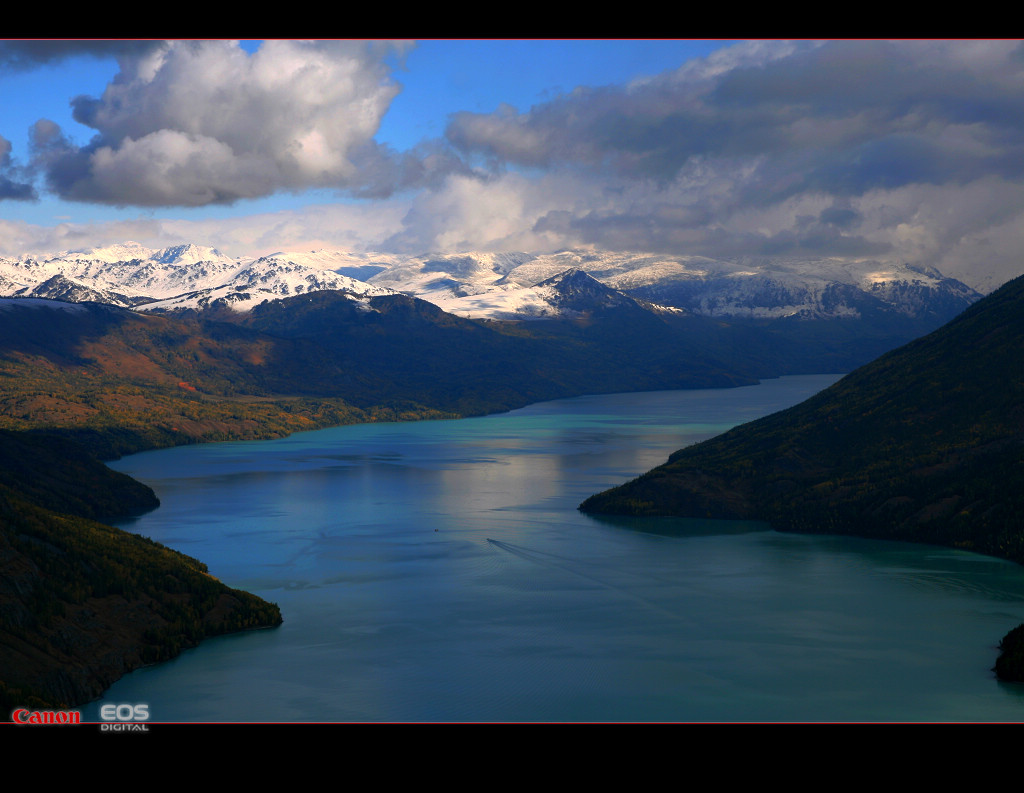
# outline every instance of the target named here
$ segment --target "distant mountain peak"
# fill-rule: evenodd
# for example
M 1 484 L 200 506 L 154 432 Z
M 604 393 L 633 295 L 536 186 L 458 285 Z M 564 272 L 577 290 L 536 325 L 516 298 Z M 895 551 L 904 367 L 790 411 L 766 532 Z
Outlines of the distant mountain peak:
M 627 305 L 636 306 L 636 301 L 620 292 L 605 285 L 579 268 L 571 267 L 537 284 L 539 290 L 550 290 L 551 294 L 545 296 L 546 301 L 559 309 L 574 311 L 587 311 L 600 308 L 619 307 Z
M 164 264 L 174 264 L 195 263 L 201 261 L 213 261 L 228 258 L 214 247 L 201 246 L 190 243 L 165 248 L 153 255 L 154 261 Z
M 498 319 L 537 319 L 626 305 L 630 299 L 707 317 L 764 320 L 787 318 L 886 321 L 896 316 L 935 324 L 951 317 L 981 296 L 973 289 L 926 266 L 869 260 L 751 257 L 726 260 L 683 254 L 596 251 L 583 248 L 552 253 L 482 252 L 432 253 L 420 256 L 321 249 L 274 253 L 252 258 L 231 258 L 215 248 L 187 242 L 153 251 L 133 241 L 83 252 L 0 260 L 0 294 L 29 293 L 59 272 L 82 287 L 96 290 L 93 300 L 116 294 L 135 302 L 176 300 L 200 291 L 232 286 L 243 291 L 261 289 L 277 298 L 322 289 L 342 289 L 366 295 L 381 287 L 418 297 L 462 317 Z M 346 276 L 362 284 L 343 281 Z
M 588 284 L 589 281 L 599 286 L 604 286 L 594 278 L 578 267 L 571 267 L 539 283 L 538 286 L 557 285 L 563 285 L 567 286 L 576 284 L 581 285 Z
M 140 259 L 146 259 L 152 256 L 155 251 L 133 241 L 126 241 L 121 243 L 84 250 L 67 252 L 54 257 L 63 259 L 82 258 L 102 261 L 110 263 Z

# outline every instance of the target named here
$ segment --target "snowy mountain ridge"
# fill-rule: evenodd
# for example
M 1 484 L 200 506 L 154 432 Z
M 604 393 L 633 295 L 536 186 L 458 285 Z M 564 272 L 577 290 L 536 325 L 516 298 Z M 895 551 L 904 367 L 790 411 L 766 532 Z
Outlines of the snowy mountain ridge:
M 796 316 L 806 318 L 860 317 L 873 311 L 891 311 L 909 316 L 932 312 L 955 313 L 981 297 L 975 290 L 932 269 L 917 268 L 911 265 L 888 265 L 873 261 L 765 259 L 716 260 L 705 257 L 575 250 L 545 254 L 445 254 L 411 257 L 370 277 L 368 281 L 421 297 L 454 314 L 510 319 L 550 314 L 550 303 L 541 283 L 572 268 L 583 272 L 608 287 L 655 304 L 707 316 L 761 318 Z
M 134 242 L 91 251 L 63 253 L 43 260 L 30 257 L 0 260 L 0 294 L 7 296 L 38 297 L 76 301 L 91 300 L 144 310 L 198 309 L 208 307 L 219 300 L 236 311 L 246 311 L 261 302 L 324 289 L 336 290 L 358 298 L 395 293 L 388 288 L 369 284 L 334 271 L 334 258 L 326 266 L 308 258 L 304 264 L 279 255 L 254 259 L 233 259 L 210 247 L 182 245 L 159 250 L 147 249 Z
M 557 316 L 581 309 L 566 309 L 564 296 L 553 293 L 551 279 L 569 271 L 581 272 L 608 288 L 657 305 L 711 317 L 778 318 L 856 318 L 882 310 L 912 317 L 955 313 L 981 297 L 973 289 L 930 268 L 865 260 L 741 258 L 726 261 L 699 256 L 569 250 L 546 254 L 473 252 L 418 255 L 332 251 L 279 252 L 255 258 L 232 258 L 211 247 L 187 243 L 158 250 L 127 242 L 96 249 L 0 260 L 0 296 L 45 297 L 74 301 L 92 300 L 145 310 L 201 309 L 220 304 L 242 312 L 262 302 L 325 289 L 340 291 L 356 300 L 398 292 L 418 297 L 460 316 L 496 319 L 523 319 Z

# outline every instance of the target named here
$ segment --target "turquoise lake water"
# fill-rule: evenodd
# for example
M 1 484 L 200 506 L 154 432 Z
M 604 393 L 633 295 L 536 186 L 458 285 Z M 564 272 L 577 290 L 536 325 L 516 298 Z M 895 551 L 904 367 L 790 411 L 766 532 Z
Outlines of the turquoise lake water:
M 991 671 L 1000 637 L 1024 619 L 1024 567 L 944 548 L 836 537 L 780 534 L 759 523 L 653 519 L 599 519 L 576 512 L 582 499 L 659 465 L 674 450 L 804 399 L 838 378 L 820 375 L 781 378 L 746 388 L 591 396 L 539 404 L 505 414 L 465 420 L 339 427 L 265 442 L 207 444 L 138 454 L 111 464 L 154 487 L 163 506 L 122 526 L 201 559 L 219 579 L 280 604 L 285 621 L 281 628 L 212 639 L 172 661 L 129 674 L 82 713 L 93 721 L 102 703 L 149 703 L 152 721 L 941 721 L 1024 720 L 1023 687 L 998 683 Z

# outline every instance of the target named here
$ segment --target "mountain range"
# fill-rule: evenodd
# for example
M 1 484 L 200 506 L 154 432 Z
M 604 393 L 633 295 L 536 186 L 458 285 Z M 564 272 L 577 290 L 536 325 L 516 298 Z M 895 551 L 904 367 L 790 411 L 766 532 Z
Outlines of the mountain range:
M 368 320 L 375 312 L 372 300 L 401 295 L 426 301 L 452 316 L 486 322 L 522 337 L 588 338 L 587 348 L 609 344 L 620 352 L 613 360 L 627 360 L 634 349 L 645 362 L 657 351 L 659 370 L 691 367 L 708 358 L 735 383 L 788 374 L 848 371 L 943 324 L 981 296 L 966 285 L 925 267 L 883 265 L 875 261 L 714 260 L 704 257 L 572 250 L 549 254 L 467 252 L 416 256 L 328 251 L 276 253 L 256 258 L 231 258 L 210 247 L 188 244 L 157 250 L 126 243 L 82 252 L 0 259 L 0 295 L 103 303 L 145 313 L 199 317 L 242 324 L 258 305 L 263 311 L 282 301 L 292 307 L 301 304 L 291 299 L 325 291 L 347 299 Z M 689 387 L 654 372 L 643 374 L 632 388 Z M 592 317 L 600 317 L 600 329 L 584 329 Z M 569 377 L 586 390 L 585 375 Z M 618 378 L 608 365 L 608 385 Z
M 196 244 L 156 250 L 128 243 L 87 252 L 0 259 L 0 451 L 0 563 L 7 583 L 0 590 L 0 702 L 75 703 L 134 666 L 172 655 L 209 634 L 280 621 L 275 607 L 207 582 L 202 564 L 89 521 L 151 505 L 151 494 L 105 474 L 97 458 L 189 442 L 280 436 L 300 430 L 352 422 L 475 415 L 583 393 L 741 385 L 784 374 L 846 371 L 940 325 L 980 297 L 962 283 L 910 267 L 742 261 L 569 251 L 553 254 L 376 255 L 317 251 L 237 260 Z M 145 572 L 128 588 L 114 548 L 122 544 Z M 799 489 L 807 454 L 801 447 L 785 458 Z M 758 498 L 742 490 L 737 513 L 761 509 Z M 834 439 L 840 448 L 863 429 L 854 422 L 851 436 Z M 782 438 L 762 456 L 791 449 Z M 186 590 L 199 598 L 182 606 Z M 889 506 L 907 504 L 899 493 Z M 832 501 L 816 513 L 828 516 Z
M 579 270 L 612 289 L 646 301 L 703 316 L 760 319 L 791 317 L 814 318 L 854 318 L 887 311 L 910 317 L 949 317 L 981 296 L 971 288 L 932 269 L 865 261 L 742 259 L 727 261 L 694 256 L 663 256 L 641 253 L 602 253 L 576 250 L 547 254 L 469 252 L 413 256 L 322 251 L 276 253 L 256 258 L 231 258 L 210 247 L 188 244 L 157 250 L 129 243 L 86 251 L 0 259 L 0 295 L 100 301 L 125 307 L 167 310 L 205 307 L 224 299 L 235 311 L 244 311 L 261 302 L 321 290 L 339 290 L 358 298 L 399 292 L 428 300 L 451 314 L 486 319 L 526 319 L 561 315 L 545 282 L 564 271 Z

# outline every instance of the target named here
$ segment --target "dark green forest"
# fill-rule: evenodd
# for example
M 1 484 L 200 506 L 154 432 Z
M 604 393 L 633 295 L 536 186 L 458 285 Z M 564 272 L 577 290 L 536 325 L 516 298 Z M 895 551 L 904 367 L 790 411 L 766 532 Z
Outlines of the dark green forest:
M 159 503 L 149 488 L 100 464 L 79 445 L 61 438 L 6 432 L 0 433 L 0 465 L 4 478 L 0 488 L 0 712 L 6 716 L 15 706 L 67 708 L 93 699 L 125 673 L 143 665 L 169 659 L 208 636 L 281 624 L 279 607 L 253 595 L 227 587 L 215 579 L 201 562 L 154 542 L 95 521 L 93 517 L 139 512 L 154 508 Z

